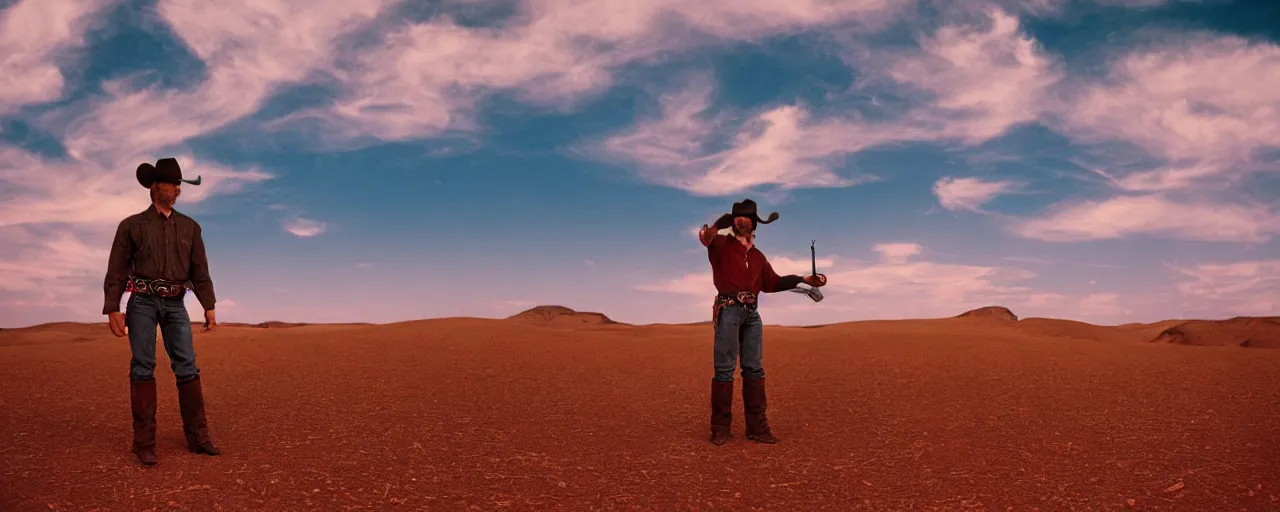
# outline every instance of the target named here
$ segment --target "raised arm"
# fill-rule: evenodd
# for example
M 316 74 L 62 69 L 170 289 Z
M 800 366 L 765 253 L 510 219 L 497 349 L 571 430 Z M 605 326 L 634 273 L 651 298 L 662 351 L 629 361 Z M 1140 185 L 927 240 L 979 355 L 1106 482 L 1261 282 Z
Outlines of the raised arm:
M 717 234 L 716 230 L 708 225 L 704 224 L 699 232 L 699 238 L 703 246 L 709 246 Z
M 763 284 L 762 291 L 766 293 L 774 293 L 794 289 L 797 285 L 803 281 L 803 277 L 796 275 L 792 275 L 778 276 L 766 258 L 765 263 L 762 269 Z
M 717 219 L 713 225 L 703 225 L 699 233 L 699 238 L 704 246 L 710 246 L 715 239 L 719 231 L 725 228 L 732 226 L 732 218 L 730 214 L 723 214 Z

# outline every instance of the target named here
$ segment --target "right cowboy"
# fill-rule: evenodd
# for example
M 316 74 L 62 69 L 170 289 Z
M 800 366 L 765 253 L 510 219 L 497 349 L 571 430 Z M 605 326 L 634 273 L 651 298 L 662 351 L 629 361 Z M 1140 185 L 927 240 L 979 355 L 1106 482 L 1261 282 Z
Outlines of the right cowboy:
M 766 414 L 766 399 L 763 362 L 763 324 L 757 308 L 758 294 L 791 290 L 801 282 L 816 287 L 826 285 L 826 277 L 820 274 L 802 277 L 795 275 L 778 276 L 765 256 L 754 243 L 757 225 L 771 223 L 780 216 L 774 211 L 766 221 L 758 216 L 756 203 L 751 198 L 733 204 L 731 212 L 720 217 L 713 228 L 704 224 L 698 234 L 702 244 L 707 247 L 715 286 L 718 292 L 713 305 L 712 318 L 714 329 L 714 374 L 711 385 L 711 442 L 716 445 L 723 445 L 731 436 L 734 371 L 741 360 L 742 386 L 746 438 L 771 445 L 779 440 L 771 433 Z

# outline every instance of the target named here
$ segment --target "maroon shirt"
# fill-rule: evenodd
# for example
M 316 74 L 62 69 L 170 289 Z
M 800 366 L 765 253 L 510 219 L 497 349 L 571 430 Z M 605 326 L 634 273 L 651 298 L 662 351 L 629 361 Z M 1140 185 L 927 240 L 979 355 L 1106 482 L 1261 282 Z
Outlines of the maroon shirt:
M 708 257 L 712 267 L 714 285 L 719 293 L 756 292 L 772 293 L 792 289 L 803 280 L 797 275 L 779 276 L 773 269 L 764 254 L 753 244 L 749 251 L 736 237 L 721 234 L 717 234 L 708 245 Z

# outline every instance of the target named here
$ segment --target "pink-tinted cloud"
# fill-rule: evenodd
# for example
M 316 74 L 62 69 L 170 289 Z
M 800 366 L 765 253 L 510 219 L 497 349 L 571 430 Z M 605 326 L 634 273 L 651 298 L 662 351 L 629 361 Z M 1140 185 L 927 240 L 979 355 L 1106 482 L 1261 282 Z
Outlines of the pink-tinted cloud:
M 496 92 L 508 92 L 529 103 L 555 108 L 569 107 L 613 84 L 615 72 L 624 65 L 645 61 L 665 53 L 728 41 L 757 40 L 763 37 L 828 26 L 879 27 L 907 6 L 890 0 L 796 1 L 791 2 L 711 0 L 696 3 L 673 0 L 639 0 L 619 3 L 609 0 L 543 0 L 518 2 L 518 13 L 499 28 L 465 26 L 446 16 L 396 27 L 380 39 L 380 47 L 351 57 L 335 74 L 344 91 L 332 108 L 305 112 L 281 119 L 281 126 L 322 122 L 330 132 L 349 139 L 402 140 L 436 135 L 450 129 L 474 129 L 475 104 L 481 99 Z
M 686 274 L 679 277 L 654 283 L 642 283 L 635 286 L 636 290 L 651 292 L 659 292 L 705 296 L 712 296 L 716 294 L 710 269 L 705 272 L 701 272 Z M 795 274 L 800 275 L 809 275 L 813 262 L 809 259 L 800 259 L 783 256 L 769 256 L 770 264 L 779 275 Z M 825 273 L 823 269 L 833 268 L 836 260 L 828 258 L 820 258 L 815 262 L 819 267 L 819 272 Z
M 968 144 L 976 144 L 1004 134 L 1013 126 L 1038 120 L 1044 111 L 1049 89 L 1065 76 L 1057 60 L 1024 31 L 1016 15 L 994 7 L 988 7 L 982 25 L 960 24 L 944 25 L 933 34 L 922 39 L 918 52 L 877 55 L 864 63 L 886 68 L 887 75 L 897 83 L 922 92 L 932 101 L 906 115 L 913 125 L 928 127 L 938 138 L 955 139 Z
M 872 248 L 881 254 L 879 262 L 864 262 L 843 258 L 826 258 L 818 261 L 820 271 L 828 277 L 830 283 L 823 289 L 827 297 L 820 304 L 801 303 L 799 311 L 810 311 L 813 307 L 832 308 L 829 312 L 847 318 L 850 314 L 860 318 L 901 318 L 905 316 L 930 317 L 955 315 L 965 310 L 991 304 L 1030 300 L 1037 295 L 1043 301 L 1044 292 L 1038 292 L 1017 283 L 1035 275 L 1019 268 L 913 261 L 924 249 L 918 244 L 906 242 L 879 243 Z M 709 271 L 684 275 L 667 281 L 640 284 L 635 288 L 642 291 L 707 296 L 715 295 Z M 770 258 L 771 263 L 780 274 L 808 275 L 811 262 L 806 258 L 795 258 L 779 255 Z
M 156 10 L 192 53 L 206 64 L 208 78 L 189 89 L 164 89 L 157 86 L 134 86 L 135 77 L 119 78 L 102 84 L 105 94 L 80 101 L 67 109 L 52 114 L 45 122 L 62 135 L 69 154 L 74 158 L 112 164 L 135 152 L 167 147 L 212 131 L 258 111 L 273 92 L 284 85 L 302 82 L 331 62 L 338 37 L 374 18 L 391 0 L 279 0 L 219 2 L 212 3 L 183 0 L 161 0 Z
M 186 89 L 167 89 L 152 85 L 141 85 L 133 75 L 104 82 L 102 92 L 48 112 L 38 123 L 60 138 L 69 158 L 44 159 L 23 150 L 0 145 L 0 183 L 6 188 L 0 216 L 0 241 L 15 248 L 0 261 L 10 273 L 23 272 L 29 277 L 4 290 L 6 300 L 31 304 L 52 297 L 91 297 L 105 269 L 105 258 L 67 260 L 80 247 L 108 247 L 116 222 L 147 207 L 147 194 L 134 179 L 136 165 L 165 156 L 177 156 L 187 176 L 202 175 L 202 186 L 184 186 L 178 209 L 272 178 L 270 173 L 254 166 L 236 169 L 199 159 L 180 147 L 186 140 L 212 132 L 258 111 L 280 86 L 303 82 L 330 63 L 340 36 L 375 18 L 392 1 L 368 0 L 194 2 L 186 0 L 162 0 L 155 6 L 159 17 L 206 67 L 207 78 Z M 3 65 L 48 78 L 59 49 L 73 46 L 83 39 L 83 30 L 101 16 L 107 2 L 36 2 L 28 0 L 2 13 L 9 28 L 19 24 L 22 30 L 0 31 L 0 48 L 26 52 L 16 59 L 6 58 Z M 11 97 L 42 101 L 60 98 L 60 82 L 40 81 L 44 96 L 3 92 Z M 29 272 L 49 261 L 65 261 L 44 272 Z M 59 244 L 43 243 L 37 234 L 54 233 Z M 65 307 L 98 309 L 88 302 Z
M 87 32 L 92 29 L 98 16 L 118 2 L 114 0 L 80 0 L 76 1 L 20 0 L 0 12 L 0 115 L 12 113 L 23 105 L 45 103 L 60 99 L 65 92 L 66 81 L 60 67 L 75 56 L 74 51 L 84 47 Z
M 1173 181 L 1186 182 L 1195 177 L 1210 181 L 1236 173 L 1255 171 L 1256 167 L 1245 165 L 1262 150 L 1280 147 L 1280 89 L 1270 85 L 1280 81 L 1280 45 L 1223 35 L 1194 34 L 1190 36 L 1169 34 L 1148 45 L 1132 50 L 1111 63 L 1106 77 L 1094 83 L 1087 82 L 1062 106 L 1063 128 L 1075 138 L 1089 142 L 1126 141 L 1171 164 L 1166 173 L 1183 176 Z
M 1162 195 L 1154 194 L 1141 196 L 1120 196 L 1105 200 L 1068 202 L 1055 205 L 1044 216 L 1014 221 L 1011 225 L 1013 232 L 1024 237 L 1057 242 L 1066 242 L 1101 239 L 1112 239 L 1135 235 L 1162 236 L 1189 240 L 1250 243 L 1265 242 L 1280 230 L 1280 214 L 1274 208 L 1236 203 L 1222 204 L 1203 202 L 1179 202 Z
M 698 75 L 690 84 L 664 97 L 660 116 L 644 119 L 631 128 L 599 141 L 593 153 L 609 159 L 636 163 L 642 174 L 657 182 L 700 195 L 730 195 L 770 185 L 783 190 L 806 187 L 847 187 L 876 179 L 870 176 L 846 176 L 837 172 L 845 157 L 868 148 L 910 141 L 950 141 L 973 145 L 1004 134 L 1014 125 L 1035 120 L 1042 113 L 1045 90 L 1061 77 L 1056 62 L 1021 31 L 1017 18 L 995 8 L 985 13 L 991 22 L 984 28 L 945 26 L 922 40 L 920 49 L 910 52 L 879 52 L 849 57 L 871 77 L 866 82 L 905 87 L 921 98 L 921 103 L 895 119 L 872 121 L 845 112 L 818 116 L 802 105 L 777 105 L 752 114 L 739 126 L 728 125 L 728 115 L 709 113 L 712 97 L 706 76 Z M 726 129 L 736 133 L 727 149 L 711 151 L 717 134 Z
M 327 229 L 328 225 L 324 222 L 301 217 L 295 217 L 286 221 L 284 225 L 284 230 L 298 237 L 307 238 L 317 236 L 324 233 Z
M 914 256 L 920 255 L 922 251 L 922 246 L 916 243 L 882 243 L 873 246 L 873 250 L 881 254 L 881 262 L 892 264 L 904 264 Z
M 1183 297 L 1184 302 L 1194 309 L 1202 311 L 1213 310 L 1210 314 L 1228 313 L 1238 315 L 1249 315 L 1272 316 L 1280 315 L 1280 260 L 1273 259 L 1201 264 L 1189 267 L 1173 267 L 1185 277 L 1177 286 L 1177 290 Z
M 1280 229 L 1280 215 L 1274 207 L 1241 201 L 1245 179 L 1255 174 L 1280 172 L 1280 161 L 1266 155 L 1280 147 L 1280 89 L 1270 85 L 1280 80 L 1280 45 L 1228 36 L 1203 34 L 1165 34 L 1149 44 L 1130 51 L 1111 62 L 1106 76 L 1099 80 L 1074 82 L 1057 109 L 1057 127 L 1079 142 L 1105 144 L 1099 159 L 1106 162 L 1115 142 L 1130 144 L 1160 163 L 1153 168 L 1095 165 L 1093 171 L 1102 176 L 1119 192 L 1146 192 L 1141 196 L 1122 195 L 1100 200 L 1067 200 L 1017 225 L 1016 232 L 1034 238 L 1062 241 L 1114 238 L 1139 234 L 1203 241 L 1252 242 L 1266 241 Z
M 1044 317 L 1065 318 L 1113 326 L 1136 321 L 1150 322 L 1179 317 L 1219 318 L 1236 315 L 1280 315 L 1280 260 L 1261 260 L 1179 266 L 1169 265 L 1168 284 L 1146 289 L 1117 289 L 1100 286 L 1087 292 L 1046 289 L 1029 284 L 1036 274 L 1024 268 L 1007 264 L 972 264 L 937 261 L 922 258 L 926 248 L 911 242 L 880 243 L 872 247 L 879 255 L 878 260 L 860 261 L 849 258 L 829 258 L 818 262 L 820 269 L 829 279 L 824 301 L 817 303 L 786 296 L 763 298 L 766 322 L 793 325 L 830 323 L 854 320 L 949 317 L 974 308 L 992 305 L 1008 306 L 1020 317 Z M 650 307 L 649 318 L 681 317 L 702 322 L 701 313 L 715 292 L 709 270 L 636 286 L 637 291 L 671 294 Z M 782 273 L 808 274 L 809 262 L 803 258 L 771 257 Z M 700 313 L 681 314 L 680 308 L 691 308 Z
M 943 208 L 954 211 L 963 211 L 980 212 L 982 206 L 1000 195 L 1021 187 L 1018 183 L 1010 180 L 985 180 L 978 178 L 966 178 L 944 177 L 935 182 L 932 190 Z
M 69 224 L 75 228 L 83 228 L 99 235 L 109 235 L 115 224 L 124 217 L 145 209 L 149 202 L 148 193 L 136 180 L 135 165 L 123 168 L 104 168 L 91 162 L 47 160 L 18 149 L 0 145 L 0 183 L 13 195 L 0 204 L 0 226 L 56 224 Z M 204 161 L 188 155 L 180 154 L 175 156 L 184 169 L 184 176 L 200 175 L 203 181 L 200 186 L 188 185 L 183 187 L 179 205 L 197 204 L 215 194 L 239 191 L 245 184 L 269 180 L 272 175 L 258 168 L 236 169 Z M 139 155 L 135 157 L 138 163 L 156 160 Z
M 629 130 L 610 136 L 585 151 L 607 159 L 638 164 L 640 174 L 653 181 L 700 195 L 725 195 L 738 193 L 764 185 L 774 185 L 785 189 L 804 187 L 846 187 L 871 179 L 867 177 L 847 178 L 837 174 L 831 169 L 843 156 L 889 138 L 866 127 L 836 119 L 811 119 L 808 110 L 792 106 L 774 108 L 756 115 L 752 120 L 738 127 L 730 149 L 710 151 L 717 130 L 728 123 L 726 114 L 712 115 L 707 112 L 712 101 L 712 90 L 708 77 L 699 76 L 687 86 L 662 97 L 662 116 L 644 120 Z

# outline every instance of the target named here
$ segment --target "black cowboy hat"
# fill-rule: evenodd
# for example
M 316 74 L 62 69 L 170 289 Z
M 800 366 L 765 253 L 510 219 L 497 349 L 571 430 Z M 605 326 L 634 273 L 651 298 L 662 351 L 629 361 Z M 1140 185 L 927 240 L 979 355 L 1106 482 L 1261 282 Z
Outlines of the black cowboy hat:
M 734 217 L 746 217 L 752 220 L 756 224 L 768 224 L 778 219 L 780 215 L 776 212 L 769 213 L 767 220 L 761 219 L 758 214 L 758 208 L 756 202 L 750 199 L 744 199 L 743 201 L 734 203 L 732 207 L 731 213 L 724 214 L 716 223 L 717 229 L 723 229 L 732 225 Z
M 182 179 L 182 172 L 176 158 L 162 158 L 154 164 L 144 162 L 138 166 L 136 173 L 137 181 L 145 188 L 149 188 L 156 182 L 177 184 L 186 183 L 193 185 L 200 185 L 202 180 L 199 175 L 193 180 Z

